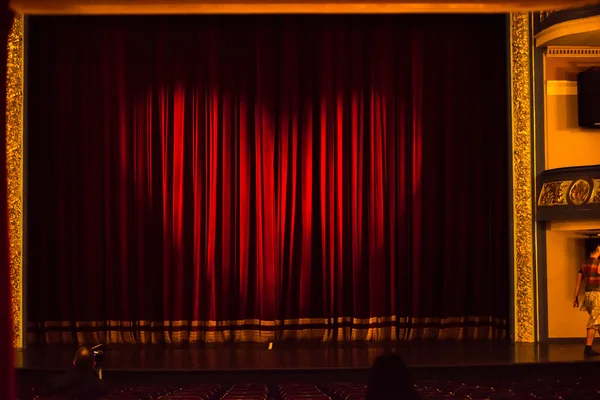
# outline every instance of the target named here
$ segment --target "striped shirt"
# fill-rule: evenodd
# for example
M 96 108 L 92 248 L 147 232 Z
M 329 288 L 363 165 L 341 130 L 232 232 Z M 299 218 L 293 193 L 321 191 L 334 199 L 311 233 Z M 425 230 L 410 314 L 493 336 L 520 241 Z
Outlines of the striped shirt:
M 600 291 L 600 260 L 597 258 L 588 257 L 583 263 L 579 271 L 582 274 L 585 281 L 585 292 L 591 292 Z

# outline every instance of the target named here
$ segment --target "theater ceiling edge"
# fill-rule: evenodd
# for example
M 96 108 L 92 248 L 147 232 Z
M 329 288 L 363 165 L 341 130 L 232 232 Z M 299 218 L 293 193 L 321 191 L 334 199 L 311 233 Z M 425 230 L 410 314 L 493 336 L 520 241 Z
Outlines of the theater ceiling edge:
M 532 44 L 531 13 L 512 13 L 510 17 L 510 96 L 512 115 L 512 135 L 513 157 L 512 174 L 514 239 L 512 245 L 513 256 L 514 294 L 511 320 L 514 340 L 518 342 L 532 342 L 536 340 L 535 285 L 533 213 L 532 171 L 532 133 L 531 58 Z M 24 180 L 23 157 L 24 52 L 24 20 L 22 14 L 17 14 L 9 35 L 7 81 L 7 155 L 10 228 L 10 270 L 12 285 L 12 310 L 14 325 L 14 346 L 19 349 L 25 345 L 24 329 L 26 325 L 23 290 L 24 255 L 23 246 L 24 231 L 23 216 L 23 186 Z M 381 12 L 382 3 L 370 3 L 362 12 Z M 75 1 L 49 1 L 42 4 L 78 4 Z M 424 4 L 440 4 L 440 2 L 432 1 Z M 338 8 L 336 12 L 343 13 L 344 8 Z M 19 4 L 34 3 L 21 0 Z
M 251 13 L 255 14 L 304 13 L 429 13 L 496 13 L 520 12 L 561 9 L 567 4 L 569 8 L 580 7 L 592 4 L 597 4 L 599 0 L 438 0 L 405 0 L 385 1 L 363 0 L 351 1 L 319 0 L 240 0 L 221 1 L 173 0 L 167 2 L 161 0 L 11 0 L 11 7 L 21 14 L 183 14 L 194 13 L 217 14 L 230 14 Z

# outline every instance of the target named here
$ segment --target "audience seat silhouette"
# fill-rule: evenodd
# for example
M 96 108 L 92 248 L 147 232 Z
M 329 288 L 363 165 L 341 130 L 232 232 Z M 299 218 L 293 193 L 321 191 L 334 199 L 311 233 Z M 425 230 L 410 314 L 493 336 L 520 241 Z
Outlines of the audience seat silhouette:
M 240 384 L 224 386 L 215 384 L 169 385 L 131 385 L 114 387 L 109 395 L 102 397 L 101 400 L 366 400 L 367 386 L 359 383 L 333 383 L 325 385 L 319 385 L 304 383 L 286 383 L 270 387 L 260 384 Z M 574 399 L 583 400 L 600 398 L 600 381 L 581 379 L 560 380 L 556 379 L 524 379 L 523 381 L 499 380 L 478 381 L 470 379 L 459 381 L 436 380 L 418 381 L 414 382 L 414 390 L 423 399 L 488 399 L 493 400 L 526 399 Z M 18 400 L 34 400 L 40 388 L 35 386 L 18 385 Z M 43 400 L 80 400 L 74 398 L 50 397 Z

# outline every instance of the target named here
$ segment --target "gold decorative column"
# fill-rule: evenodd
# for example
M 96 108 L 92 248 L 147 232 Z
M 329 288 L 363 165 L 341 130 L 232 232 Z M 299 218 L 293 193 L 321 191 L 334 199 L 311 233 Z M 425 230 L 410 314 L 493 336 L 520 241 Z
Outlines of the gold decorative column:
M 516 342 L 532 342 L 536 340 L 535 286 L 533 211 L 533 183 L 532 108 L 532 51 L 530 13 L 512 13 L 510 17 L 510 72 L 512 137 L 513 236 L 514 276 L 514 337 Z
M 24 338 L 23 273 L 23 152 L 23 114 L 24 82 L 24 19 L 22 15 L 15 14 L 8 38 L 7 73 L 6 90 L 6 151 L 8 182 L 8 197 L 10 256 L 10 270 L 12 293 L 13 340 L 15 348 L 22 348 L 24 344 Z

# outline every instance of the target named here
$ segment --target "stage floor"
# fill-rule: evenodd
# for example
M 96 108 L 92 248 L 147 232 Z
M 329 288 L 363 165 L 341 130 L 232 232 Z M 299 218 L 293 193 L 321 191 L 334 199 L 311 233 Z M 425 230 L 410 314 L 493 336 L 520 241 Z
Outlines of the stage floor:
M 428 368 L 514 366 L 532 364 L 554 364 L 592 362 L 600 359 L 584 357 L 582 340 L 576 343 L 522 344 L 494 341 L 425 341 L 418 342 L 362 343 L 345 344 L 325 343 L 274 343 L 272 350 L 266 345 L 253 344 L 173 345 L 108 345 L 105 354 L 105 371 L 184 371 L 239 372 L 244 371 L 367 370 L 379 354 L 394 352 L 401 354 L 410 368 Z M 15 352 L 16 368 L 22 370 L 38 370 L 55 371 L 69 368 L 76 347 L 72 346 L 32 346 Z

